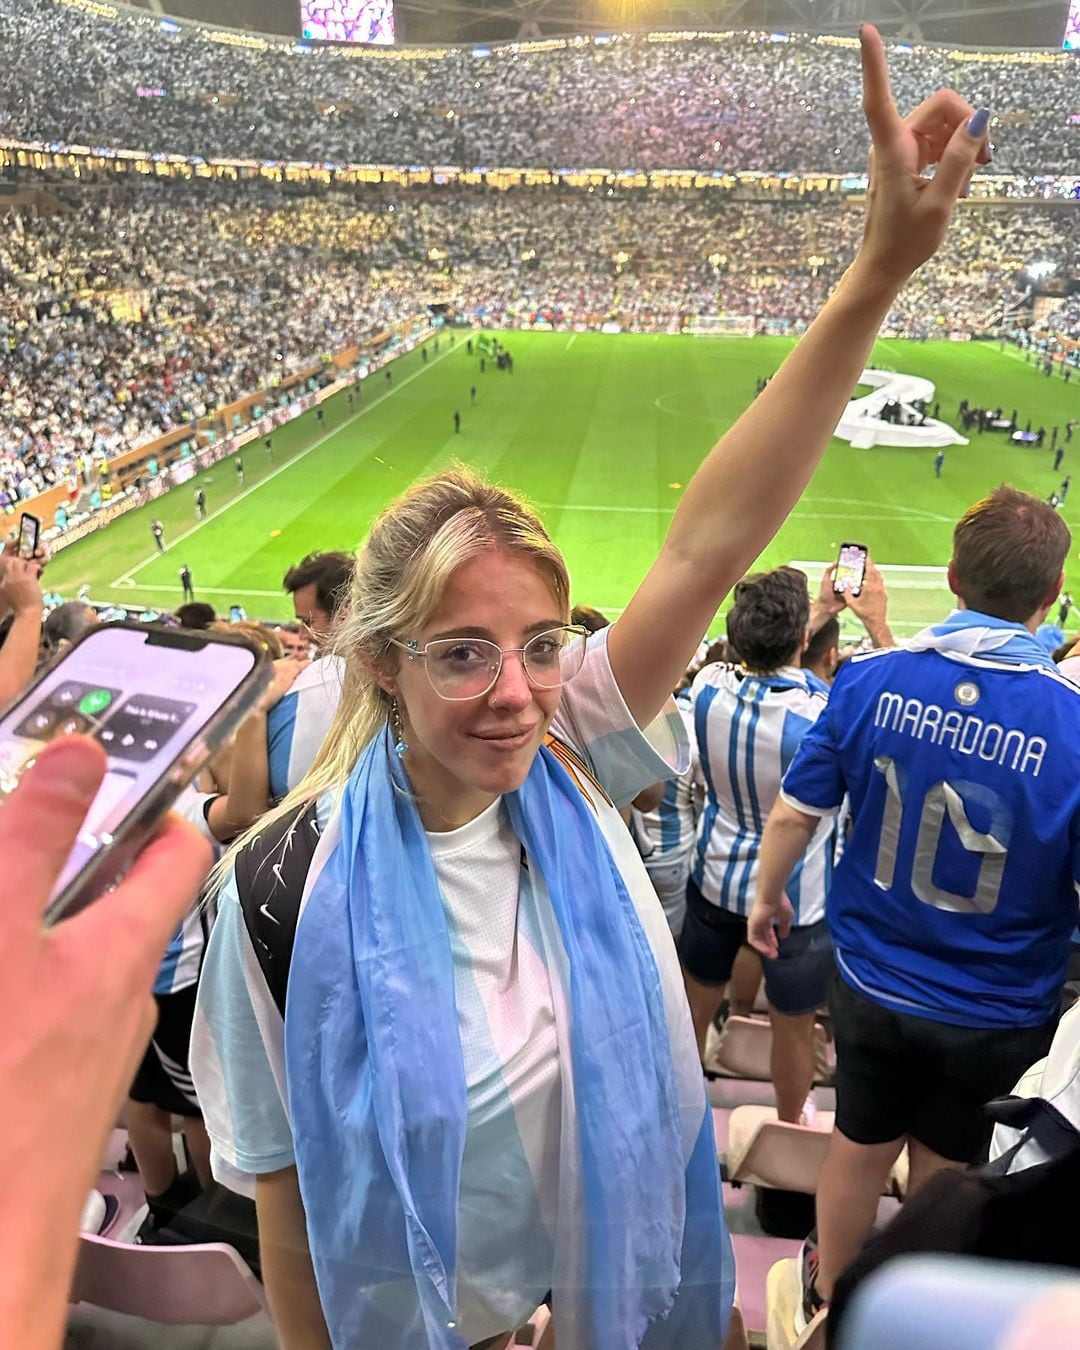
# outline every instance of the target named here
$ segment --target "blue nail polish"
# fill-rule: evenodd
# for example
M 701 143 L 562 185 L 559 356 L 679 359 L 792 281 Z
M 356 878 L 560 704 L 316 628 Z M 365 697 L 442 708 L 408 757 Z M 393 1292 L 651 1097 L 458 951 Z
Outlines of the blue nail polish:
M 978 109 L 968 121 L 966 131 L 974 138 L 980 138 L 985 134 L 990 118 L 990 110 L 984 107 Z

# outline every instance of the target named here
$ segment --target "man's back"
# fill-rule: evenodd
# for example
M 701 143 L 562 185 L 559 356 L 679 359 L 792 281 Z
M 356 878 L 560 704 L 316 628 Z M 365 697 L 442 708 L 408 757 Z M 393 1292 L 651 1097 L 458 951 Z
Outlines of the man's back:
M 694 680 L 693 693 L 695 732 L 706 789 L 706 804 L 698 825 L 698 840 L 692 876 L 705 898 L 735 913 L 746 914 L 753 900 L 762 833 L 785 772 L 801 740 L 826 706 L 827 689 L 811 672 L 787 666 L 766 675 L 748 675 L 736 667 L 718 664 L 705 667 Z M 832 829 L 822 826 L 789 879 L 787 890 L 794 908 L 796 925 L 811 924 L 821 918 L 831 875 L 833 847 Z
M 818 814 L 850 793 L 853 827 L 831 888 L 828 915 L 839 967 L 847 982 L 877 1003 L 917 1016 L 973 1027 L 1034 1026 L 1046 1021 L 1055 1008 L 1077 910 L 1076 876 L 1080 875 L 1080 689 L 1039 658 L 1031 641 L 1031 660 L 1016 664 L 986 655 L 899 650 L 854 657 L 836 679 L 826 712 L 805 740 L 783 784 L 788 804 Z

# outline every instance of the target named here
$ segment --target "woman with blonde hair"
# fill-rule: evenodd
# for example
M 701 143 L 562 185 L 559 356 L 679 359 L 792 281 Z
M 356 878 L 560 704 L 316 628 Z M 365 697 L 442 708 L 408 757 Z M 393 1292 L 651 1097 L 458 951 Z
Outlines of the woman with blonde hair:
M 939 246 L 956 198 L 985 152 L 986 113 L 941 90 L 903 122 L 892 105 L 880 37 L 866 28 L 862 49 L 875 172 L 863 248 L 824 311 L 762 394 L 705 460 L 686 490 L 659 556 L 619 620 L 586 640 L 570 627 L 566 565 L 537 517 L 510 493 L 454 471 L 417 485 L 378 517 L 359 557 L 349 611 L 335 642 L 345 667 L 340 709 L 310 773 L 234 853 L 205 967 L 193 1040 L 193 1063 L 219 1178 L 256 1196 L 267 1297 L 285 1349 L 446 1350 L 508 1345 L 512 1330 L 548 1298 L 559 1350 L 715 1350 L 725 1337 L 734 1281 L 709 1114 L 676 956 L 663 914 L 616 808 L 685 765 L 686 739 L 670 696 L 727 591 L 760 553 L 809 481 L 903 280 Z

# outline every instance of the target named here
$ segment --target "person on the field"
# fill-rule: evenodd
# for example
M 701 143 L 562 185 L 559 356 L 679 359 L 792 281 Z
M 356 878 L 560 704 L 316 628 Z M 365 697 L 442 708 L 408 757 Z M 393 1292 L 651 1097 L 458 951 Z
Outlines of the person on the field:
M 459 410 L 455 409 L 453 415 L 454 433 L 459 435 L 461 427 L 461 415 Z
M 1055 473 L 1060 469 L 1065 453 L 1063 446 L 1058 446 L 1054 454 L 1053 469 Z M 1068 434 L 1065 439 L 1068 440 Z
M 268 1301 L 283 1345 L 501 1347 L 548 1294 L 561 1350 L 600 1344 L 670 1350 L 723 1344 L 734 1285 L 711 1120 L 669 928 L 617 808 L 688 760 L 682 725 L 669 699 L 725 594 L 768 543 L 811 478 L 904 281 L 940 244 L 956 199 L 985 152 L 986 116 L 941 90 L 903 122 L 891 99 L 880 36 L 868 25 L 862 36 L 876 180 L 860 251 L 837 291 L 758 399 L 705 459 L 684 492 L 654 565 L 618 620 L 586 641 L 569 629 L 569 573 L 541 521 L 511 494 L 452 471 L 416 485 L 375 521 L 356 567 L 351 604 L 335 645 L 346 666 L 339 712 L 310 773 L 254 835 L 239 843 L 208 951 L 192 1039 L 192 1065 L 220 1176 L 255 1193 Z M 284 850 L 261 866 L 280 833 Z
M 948 579 L 959 609 L 897 650 L 854 655 L 839 672 L 825 712 L 801 742 L 766 827 L 749 930 L 754 947 L 774 958 L 792 923 L 788 876 L 806 845 L 850 795 L 852 826 L 832 883 L 827 914 L 837 965 L 830 998 L 837 1045 L 837 1118 L 817 1192 L 819 1249 L 803 1248 L 803 1316 L 811 1318 L 868 1233 L 887 1174 L 906 1142 L 910 1154 L 909 1195 L 941 1169 L 968 1165 L 986 1148 L 990 1126 L 980 1107 L 1006 1091 L 1050 1041 L 1076 920 L 1080 852 L 1080 689 L 1061 675 L 1035 635 L 1061 591 L 1071 535 L 1056 511 L 1034 498 L 1003 485 L 970 509 L 956 527 Z
M 264 446 L 268 459 L 273 460 L 273 439 L 272 434 L 265 436 L 264 442 Z
M 152 520 L 150 528 L 157 548 L 160 554 L 166 551 L 164 539 L 164 528 L 160 520 L 156 518 Z
M 1059 500 L 1062 505 L 1065 504 L 1071 484 L 1071 475 L 1068 475 L 1062 482 L 1059 489 Z
M 1058 619 L 1058 626 L 1064 628 L 1070 617 L 1073 605 L 1073 598 L 1070 592 L 1066 591 L 1061 594 L 1059 602 Z
M 197 519 L 205 519 L 207 515 L 206 495 L 203 487 L 199 487 L 195 490 L 194 497 L 194 502 Z
M 184 602 L 190 602 L 195 600 L 195 595 L 193 587 L 193 579 L 190 567 L 185 563 L 179 572 L 183 595 Z
M 245 481 L 244 472 L 244 464 L 242 455 L 238 454 L 234 458 L 234 463 L 238 486 L 243 486 Z
M 475 404 L 476 402 L 477 390 L 475 385 L 471 385 L 469 390 L 470 396 L 470 404 Z
M 935 456 L 934 461 L 934 477 L 940 479 L 945 461 L 945 452 L 942 448 Z

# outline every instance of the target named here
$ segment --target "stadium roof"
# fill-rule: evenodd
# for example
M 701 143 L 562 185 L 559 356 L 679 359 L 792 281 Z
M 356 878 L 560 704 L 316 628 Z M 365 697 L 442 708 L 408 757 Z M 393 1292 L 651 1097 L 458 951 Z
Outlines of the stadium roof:
M 918 41 L 1005 47 L 1060 46 L 1069 0 L 396 0 L 400 40 L 411 42 L 462 42 L 625 30 L 762 28 L 831 33 L 853 33 L 861 21 L 873 21 L 886 35 Z M 140 8 L 263 32 L 297 33 L 299 0 L 130 0 Z

